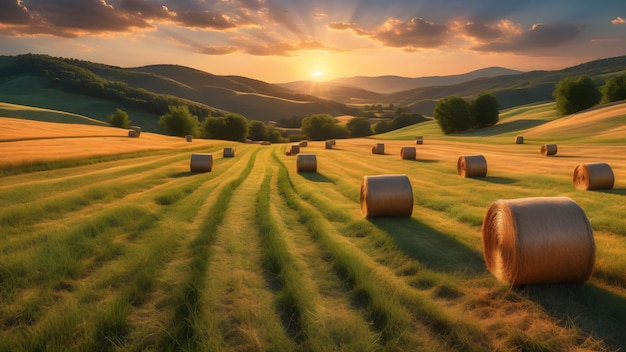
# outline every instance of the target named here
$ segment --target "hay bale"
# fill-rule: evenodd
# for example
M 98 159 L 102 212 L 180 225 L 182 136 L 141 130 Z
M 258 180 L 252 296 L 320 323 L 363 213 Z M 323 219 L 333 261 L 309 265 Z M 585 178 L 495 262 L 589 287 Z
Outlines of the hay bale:
M 325 149 L 332 149 L 334 145 L 335 144 L 330 141 L 325 141 Z
M 545 144 L 541 146 L 540 153 L 545 156 L 552 156 L 557 154 L 557 149 L 558 149 L 556 144 Z
M 516 136 L 516 140 L 515 143 L 518 144 L 524 144 L 524 137 L 520 135 L 521 136 Z
M 595 259 L 595 244 L 590 223 L 581 207 L 568 197 L 539 197 L 507 200 L 499 200 L 491 204 L 484 218 L 482 229 L 483 253 L 487 268 L 499 279 L 515 285 L 523 284 L 569 282 L 583 282 L 589 278 L 593 270 Z
M 271 142 L 267 141 L 262 141 L 261 140 L 260 145 L 266 146 L 271 145 Z
M 384 143 L 378 143 L 372 147 L 372 154 L 384 154 Z
M 191 172 L 209 172 L 212 170 L 213 162 L 213 155 L 209 153 L 192 153 L 190 161 L 190 168 Z
M 336 140 L 334 139 L 329 140 L 327 141 L 330 142 L 332 146 L 335 146 L 336 144 Z
M 130 126 L 130 129 L 135 131 L 136 133 L 136 137 L 139 137 L 141 133 L 141 127 L 139 126 Z
M 231 147 L 225 147 L 223 150 L 223 158 L 230 158 L 235 156 L 235 149 Z
M 303 140 L 299 142 L 299 146 L 302 147 L 306 147 L 308 146 L 308 142 L 307 140 Z
M 290 155 L 296 155 L 300 153 L 300 146 L 301 145 L 293 143 L 289 148 Z
M 185 136 L 186 142 L 192 142 L 193 138 L 193 136 L 191 135 L 187 135 Z
M 614 174 L 610 166 L 605 163 L 590 163 L 586 164 L 579 164 L 574 168 L 573 179 L 574 186 L 578 189 L 583 190 L 606 189 L 612 189 L 614 185 Z
M 413 210 L 413 193 L 411 184 L 407 175 L 401 174 L 390 175 L 364 176 L 361 184 L 360 199 L 360 204 L 362 212 L 366 217 L 392 216 L 397 217 L 410 217 Z
M 297 154 L 296 165 L 298 173 L 303 172 L 317 172 L 317 160 L 315 154 Z
M 129 131 L 128 129 L 128 137 L 135 138 L 139 137 L 138 136 L 135 130 L 130 129 Z
M 247 138 L 246 140 L 245 138 L 245 143 L 247 144 L 251 144 L 254 142 L 252 140 Z
M 487 173 L 487 161 L 483 155 L 476 155 L 472 156 L 459 156 L 457 163 L 457 171 L 460 176 L 465 177 L 485 177 Z
M 416 148 L 414 147 L 402 147 L 400 151 L 400 155 L 402 160 L 415 160 L 416 158 Z
M 423 144 L 423 136 L 417 136 L 416 139 L 416 144 L 420 145 Z

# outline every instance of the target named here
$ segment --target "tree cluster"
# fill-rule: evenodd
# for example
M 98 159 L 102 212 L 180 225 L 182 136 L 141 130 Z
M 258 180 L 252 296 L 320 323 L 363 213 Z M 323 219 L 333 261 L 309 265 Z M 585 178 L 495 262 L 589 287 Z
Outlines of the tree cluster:
M 345 138 L 349 136 L 349 132 L 347 128 L 337 124 L 334 118 L 328 114 L 315 114 L 302 119 L 301 130 L 302 134 L 311 140 L 321 140 L 337 138 Z
M 499 111 L 497 99 L 493 95 L 486 93 L 481 93 L 475 100 L 468 102 L 462 98 L 454 96 L 444 98 L 438 101 L 435 107 L 433 115 L 444 134 L 448 134 L 462 132 L 470 129 L 487 127 L 496 124 L 499 120 Z
M 568 77 L 563 79 L 558 82 L 553 93 L 555 100 L 557 112 L 561 115 L 566 115 L 571 114 L 593 107 L 599 103 L 604 104 L 626 99 L 626 74 L 621 74 L 608 79 L 602 87 L 598 87 L 595 81 L 587 75 L 583 75 L 574 77 Z
M 283 141 L 280 133 L 273 125 L 266 125 L 263 121 L 253 120 L 248 122 L 248 138 L 255 141 L 268 141 L 273 143 L 277 143 Z

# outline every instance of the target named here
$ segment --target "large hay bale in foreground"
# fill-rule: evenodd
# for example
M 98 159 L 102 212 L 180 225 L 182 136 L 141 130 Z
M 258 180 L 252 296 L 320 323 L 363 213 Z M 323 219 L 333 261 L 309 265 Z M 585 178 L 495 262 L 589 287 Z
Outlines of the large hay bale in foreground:
M 404 160 L 415 160 L 416 158 L 416 148 L 414 147 L 402 147 L 400 153 L 401 159 Z
M 135 138 L 139 137 L 138 136 L 137 132 L 135 130 L 129 129 L 128 132 L 128 137 Z
M 539 197 L 504 200 L 499 200 L 491 204 L 484 218 L 482 229 L 483 253 L 487 268 L 499 279 L 515 285 L 524 284 L 570 282 L 583 282 L 589 278 L 593 270 L 595 259 L 595 244 L 590 223 L 581 207 L 568 197 Z
M 472 156 L 460 156 L 457 161 L 457 171 L 460 176 L 465 177 L 485 177 L 487 173 L 487 161 L 483 155 L 476 155 Z
M 210 153 L 192 153 L 190 161 L 190 168 L 191 172 L 209 172 L 212 170 L 213 162 L 213 155 Z
M 308 142 L 307 140 L 303 140 L 299 142 L 299 146 L 302 147 L 306 147 L 308 146 Z
M 139 137 L 141 133 L 141 127 L 139 126 L 130 126 L 130 129 L 135 131 L 136 133 L 136 137 Z
M 400 217 L 410 217 L 413 210 L 413 193 L 411 184 L 407 175 L 401 174 L 389 175 L 364 176 L 361 184 L 360 199 L 360 204 L 362 212 L 366 217 L 383 217 L 387 216 Z
M 317 172 L 317 163 L 316 154 L 297 154 L 296 164 L 297 172 Z
M 540 153 L 545 156 L 552 156 L 557 154 L 558 149 L 556 144 L 545 144 L 541 146 Z
M 417 136 L 416 139 L 416 144 L 420 145 L 423 144 L 423 136 Z
M 518 144 L 524 144 L 524 137 L 520 135 L 521 136 L 516 136 L 516 140 L 515 143 Z
M 384 154 L 384 143 L 378 143 L 372 147 L 372 154 Z
M 230 158 L 235 156 L 235 148 L 229 147 L 225 147 L 223 150 L 223 158 Z
M 186 142 L 192 142 L 193 140 L 193 136 L 191 135 L 187 135 L 185 136 Z
M 575 167 L 573 175 L 573 181 L 574 185 L 577 189 L 584 190 L 607 189 L 612 189 L 614 185 L 614 174 L 610 166 L 605 163 L 590 163 L 586 164 L 579 164 Z

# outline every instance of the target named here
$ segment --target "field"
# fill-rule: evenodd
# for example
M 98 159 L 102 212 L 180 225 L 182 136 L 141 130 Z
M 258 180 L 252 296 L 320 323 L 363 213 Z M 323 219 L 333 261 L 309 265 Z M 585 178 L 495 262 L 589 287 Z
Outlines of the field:
M 0 118 L 0 287 L 0 351 L 127 351 L 165 350 L 212 351 L 593 351 L 616 350 L 626 346 L 626 149 L 624 134 L 626 105 L 622 103 L 557 120 L 550 103 L 503 111 L 500 125 L 461 136 L 442 136 L 432 121 L 369 139 L 338 140 L 335 149 L 327 150 L 322 142 L 310 142 L 301 152 L 317 154 L 317 173 L 296 173 L 295 156 L 285 156 L 285 144 L 265 146 L 213 140 L 192 141 L 142 132 L 141 138 L 128 138 L 123 129 Z M 592 225 L 597 248 L 594 274 L 587 283 L 511 286 L 497 280 L 486 270 L 482 254 L 481 227 L 486 209 L 494 200 L 536 196 L 568 196 L 583 208 Z M 363 218 L 359 204 L 362 176 L 379 174 L 407 174 L 413 187 L 414 207 L 411 218 Z M 579 191 L 572 186 L 572 172 L 577 163 L 606 162 L 614 169 L 616 184 L 611 191 Z M 456 170 L 457 157 L 482 153 L 488 161 L 488 177 L 472 179 L 458 177 Z M 190 173 L 189 161 L 192 152 L 212 152 L 216 160 L 211 173 Z M 538 153 L 541 144 L 558 143 L 558 155 L 546 158 Z M 416 146 L 417 161 L 400 160 L 401 146 Z M 386 155 L 371 155 L 370 146 L 384 139 Z M 223 147 L 236 147 L 235 158 L 222 158 Z M 525 135 L 524 145 L 513 144 L 516 134 Z M 415 135 L 424 135 L 424 145 L 414 145 Z

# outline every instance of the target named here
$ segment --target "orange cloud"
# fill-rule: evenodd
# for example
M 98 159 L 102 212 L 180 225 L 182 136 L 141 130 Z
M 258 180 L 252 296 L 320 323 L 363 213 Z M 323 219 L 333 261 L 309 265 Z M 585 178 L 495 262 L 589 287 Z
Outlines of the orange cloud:
M 614 24 L 625 24 L 626 22 L 624 19 L 618 16 L 618 17 L 612 20 L 611 23 Z

